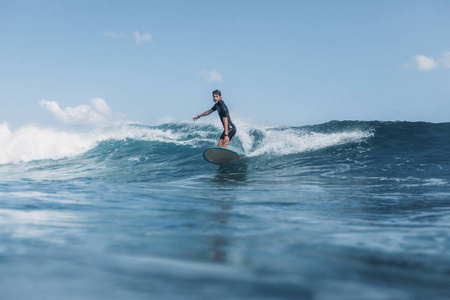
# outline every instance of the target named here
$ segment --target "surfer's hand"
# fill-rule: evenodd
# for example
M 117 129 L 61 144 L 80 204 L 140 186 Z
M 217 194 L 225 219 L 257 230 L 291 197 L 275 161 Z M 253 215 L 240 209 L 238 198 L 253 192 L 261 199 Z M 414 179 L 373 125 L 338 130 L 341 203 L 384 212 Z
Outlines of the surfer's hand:
M 225 135 L 224 140 L 226 144 L 229 143 L 230 139 L 229 140 L 229 136 L 226 136 Z
M 192 119 L 195 121 L 199 119 L 199 117 L 198 116 L 194 116 Z

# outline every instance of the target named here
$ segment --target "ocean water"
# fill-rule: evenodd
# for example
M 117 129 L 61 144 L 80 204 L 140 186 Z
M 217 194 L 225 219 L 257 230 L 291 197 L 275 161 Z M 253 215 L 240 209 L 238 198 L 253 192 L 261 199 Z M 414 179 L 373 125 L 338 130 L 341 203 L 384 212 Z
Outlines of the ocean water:
M 202 157 L 203 150 L 215 144 L 221 131 L 217 124 L 197 123 L 172 123 L 155 126 L 126 124 L 92 130 L 50 129 L 29 125 L 12 132 L 6 123 L 0 125 L 0 300 L 53 299 L 450 299 L 450 123 L 372 122 L 331 122 L 319 125 L 298 127 L 263 127 L 237 121 L 238 133 L 229 146 L 247 154 L 247 159 L 222 167 L 207 163 Z

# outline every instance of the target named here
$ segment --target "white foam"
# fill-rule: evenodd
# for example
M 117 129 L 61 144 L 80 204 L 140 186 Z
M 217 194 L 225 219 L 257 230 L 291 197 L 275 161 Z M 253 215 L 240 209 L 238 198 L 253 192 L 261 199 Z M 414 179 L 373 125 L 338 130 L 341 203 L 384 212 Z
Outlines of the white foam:
M 194 145 L 196 140 L 185 140 L 186 133 L 180 133 L 169 130 L 164 130 L 156 128 L 123 125 L 106 128 L 98 129 L 85 133 L 80 133 L 54 129 L 44 129 L 33 125 L 25 126 L 13 132 L 9 129 L 7 122 L 0 123 L 0 164 L 27 162 L 35 160 L 52 159 L 54 160 L 69 157 L 74 157 L 82 154 L 96 147 L 100 142 L 110 140 L 120 140 L 131 139 L 147 141 L 153 141 L 178 144 L 179 145 Z
M 56 159 L 75 156 L 92 148 L 97 144 L 94 140 L 86 139 L 82 134 L 72 133 L 50 129 L 43 129 L 33 126 L 26 126 L 21 128 L 15 132 L 11 132 L 6 121 L 0 125 L 0 164 L 23 162 L 44 159 Z
M 236 136 L 239 140 L 245 153 L 250 157 L 258 156 L 266 154 L 275 155 L 286 155 L 318 150 L 332 146 L 341 145 L 352 142 L 359 142 L 365 139 L 373 136 L 373 132 L 368 131 L 354 130 L 344 131 L 333 133 L 324 133 L 310 132 L 296 128 L 284 128 L 270 127 L 259 125 L 253 125 L 254 121 L 246 122 L 239 118 L 234 121 L 238 129 Z M 256 141 L 255 132 L 260 132 L 262 136 L 262 141 Z
M 333 133 L 325 134 L 327 133 L 304 132 L 297 130 L 290 129 L 280 130 L 269 129 L 264 131 L 264 136 L 263 140 L 258 148 L 250 153 L 249 156 L 256 156 L 264 154 L 284 155 L 300 153 L 310 151 L 318 150 L 332 146 L 340 145 L 352 142 L 358 142 L 373 135 L 371 132 L 355 131 Z

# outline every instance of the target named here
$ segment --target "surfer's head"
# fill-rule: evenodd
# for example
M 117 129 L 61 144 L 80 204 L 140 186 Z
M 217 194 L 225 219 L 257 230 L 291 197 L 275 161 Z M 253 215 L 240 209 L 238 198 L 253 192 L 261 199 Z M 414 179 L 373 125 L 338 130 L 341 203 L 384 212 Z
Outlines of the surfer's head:
M 220 90 L 215 90 L 212 92 L 213 100 L 216 104 L 217 103 L 221 100 L 222 100 L 222 98 Z

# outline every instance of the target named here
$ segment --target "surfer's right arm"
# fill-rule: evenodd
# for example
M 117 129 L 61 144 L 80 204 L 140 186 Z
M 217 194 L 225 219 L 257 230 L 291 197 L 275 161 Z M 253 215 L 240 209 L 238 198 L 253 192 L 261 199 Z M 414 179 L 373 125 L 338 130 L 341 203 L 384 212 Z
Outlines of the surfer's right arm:
M 214 110 L 210 109 L 208 110 L 203 113 L 199 115 L 195 116 L 192 118 L 194 121 L 199 119 L 201 117 L 206 116 L 212 113 L 213 111 Z

